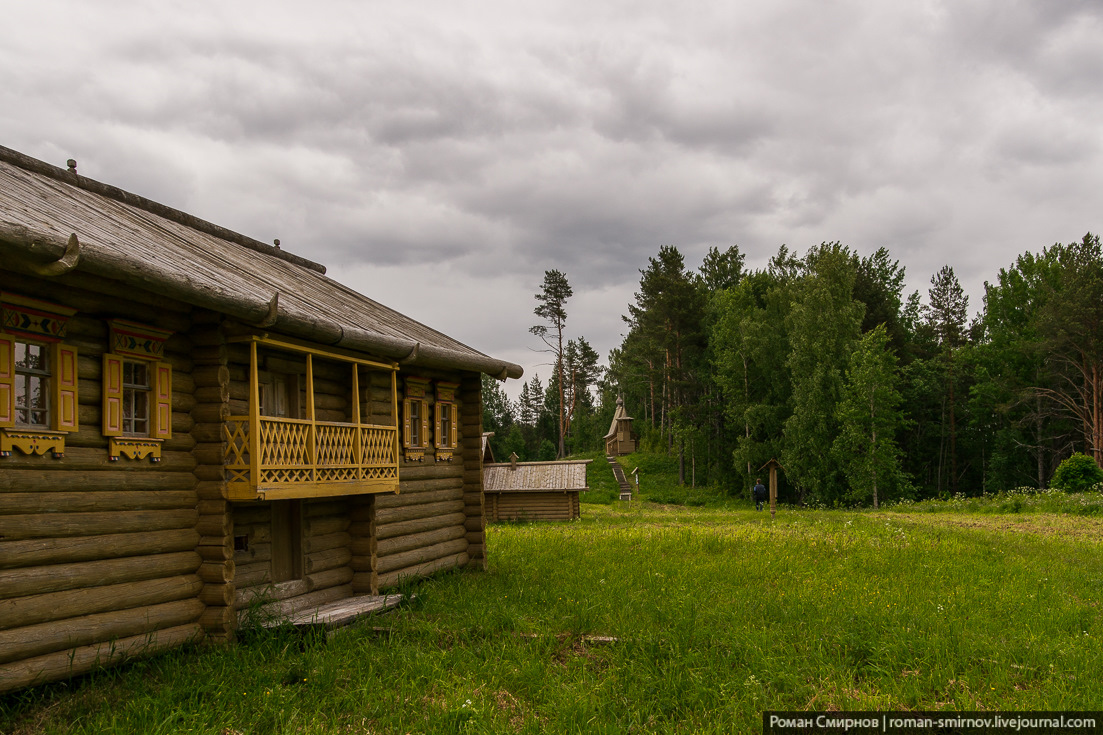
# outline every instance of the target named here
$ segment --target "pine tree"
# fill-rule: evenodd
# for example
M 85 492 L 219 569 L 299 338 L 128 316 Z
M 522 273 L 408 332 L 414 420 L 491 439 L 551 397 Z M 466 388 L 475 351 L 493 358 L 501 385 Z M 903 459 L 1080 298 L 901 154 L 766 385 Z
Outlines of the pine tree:
M 955 359 L 957 352 L 965 343 L 968 300 L 950 266 L 943 266 L 937 274 L 932 277 L 928 303 L 925 308 L 925 315 L 928 326 L 932 329 L 938 345 L 946 376 L 945 381 L 947 398 L 944 411 L 949 430 L 950 478 L 951 493 L 956 495 L 958 490 L 957 423 L 957 401 Z M 941 470 L 938 477 L 940 493 L 942 474 Z
M 548 321 L 554 329 L 555 341 L 550 340 L 548 325 L 537 325 L 530 328 L 530 332 L 542 340 L 553 355 L 559 392 L 558 429 L 558 457 L 562 458 L 565 453 L 565 437 L 566 423 L 564 393 L 564 355 L 563 332 L 567 316 L 565 308 L 566 301 L 573 293 L 565 275 L 557 270 L 547 270 L 540 291 L 535 297 L 539 304 L 534 311 L 535 315 Z

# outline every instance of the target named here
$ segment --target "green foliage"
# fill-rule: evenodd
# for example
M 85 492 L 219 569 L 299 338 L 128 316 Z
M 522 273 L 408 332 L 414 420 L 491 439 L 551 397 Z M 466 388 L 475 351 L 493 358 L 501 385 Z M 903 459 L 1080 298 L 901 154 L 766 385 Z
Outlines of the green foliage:
M 557 459 L 557 450 L 554 444 L 548 439 L 543 439 L 540 444 L 537 453 L 536 461 L 552 461 Z
M 793 410 L 785 424 L 785 442 L 780 459 L 788 475 L 806 494 L 806 499 L 830 505 L 845 497 L 845 485 L 839 465 L 831 450 L 834 438 L 839 432 L 836 407 L 842 395 L 844 371 L 859 334 L 863 306 L 852 298 L 856 269 L 855 256 L 848 250 L 837 243 L 825 244 L 811 250 L 807 258 L 808 273 L 799 284 L 787 324 L 791 348 L 788 365 L 793 387 Z
M 908 483 L 901 477 L 900 452 L 894 437 L 906 420 L 900 408 L 901 397 L 897 388 L 896 357 L 889 349 L 889 336 L 883 325 L 879 325 L 860 339 L 848 366 L 842 398 L 835 408 L 840 431 L 831 448 L 851 485 L 847 499 L 862 504 L 870 502 L 877 508 L 887 489 L 906 490 Z
M 1053 487 L 1072 492 L 1082 492 L 1090 489 L 1103 481 L 1103 471 L 1092 457 L 1082 453 L 1076 453 L 1061 462 L 1053 476 L 1052 483 Z

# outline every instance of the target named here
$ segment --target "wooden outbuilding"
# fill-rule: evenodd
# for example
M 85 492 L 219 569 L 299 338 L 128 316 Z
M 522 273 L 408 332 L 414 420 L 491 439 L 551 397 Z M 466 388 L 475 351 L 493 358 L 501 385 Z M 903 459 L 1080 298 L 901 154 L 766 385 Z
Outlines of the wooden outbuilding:
M 515 453 L 510 463 L 484 464 L 484 488 L 487 506 L 487 518 L 491 521 L 520 520 L 572 520 L 580 517 L 580 505 L 579 492 L 588 490 L 585 467 L 593 460 L 565 460 L 542 462 L 517 462 Z
M 228 641 L 244 609 L 262 603 L 267 614 L 301 617 L 322 606 L 368 595 L 438 571 L 485 564 L 480 373 L 517 378 L 522 368 L 486 355 L 328 279 L 323 266 L 136 195 L 58 168 L 0 146 L 0 692 L 78 674 L 100 665 L 201 640 Z
M 631 428 L 632 417 L 628 416 L 624 406 L 623 397 L 618 397 L 616 403 L 616 409 L 609 431 L 605 437 L 606 451 L 606 456 L 617 456 L 630 454 L 636 450 L 637 444 L 637 437 Z

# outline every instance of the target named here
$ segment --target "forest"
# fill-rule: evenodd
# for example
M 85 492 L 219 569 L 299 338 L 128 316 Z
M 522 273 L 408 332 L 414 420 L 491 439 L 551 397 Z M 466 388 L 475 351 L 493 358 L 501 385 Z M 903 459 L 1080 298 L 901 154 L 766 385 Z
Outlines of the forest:
M 689 269 L 677 247 L 662 246 L 640 271 L 639 287 L 624 317 L 627 333 L 604 365 L 583 336 L 572 336 L 568 325 L 570 286 L 566 274 L 548 270 L 536 299 L 532 332 L 548 350 L 554 370 L 545 384 L 535 375 L 524 384 L 518 400 L 511 402 L 498 383 L 484 376 L 484 430 L 496 432 L 491 441 L 496 456 L 534 460 L 602 450 L 618 394 L 623 397 L 643 450 L 676 456 L 684 484 L 709 485 L 726 494 L 742 493 L 771 457 L 784 467 L 784 497 L 790 502 L 826 507 L 878 505 L 886 502 L 979 495 L 1022 487 L 1045 489 L 1062 460 L 1082 452 L 1100 464 L 1103 436 L 1103 253 L 1098 236 L 1088 233 L 1079 241 L 1022 254 L 987 281 L 978 315 L 970 320 L 968 298 L 948 264 L 932 276 L 927 292 L 904 295 L 905 269 L 883 248 L 866 257 L 837 242 L 821 243 L 800 256 L 783 245 L 762 270 L 748 271 L 740 248 L 710 249 L 697 270 Z

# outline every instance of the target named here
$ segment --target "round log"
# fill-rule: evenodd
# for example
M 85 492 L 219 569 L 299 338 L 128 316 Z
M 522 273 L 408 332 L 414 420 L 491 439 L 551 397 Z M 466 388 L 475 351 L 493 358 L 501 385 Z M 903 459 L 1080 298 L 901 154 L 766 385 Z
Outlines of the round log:
M 49 654 L 0 666 L 0 692 L 70 677 L 81 674 L 101 666 L 117 663 L 133 657 L 150 655 L 201 639 L 204 630 L 196 623 L 166 629 L 112 641 Z
M 323 517 L 321 518 L 307 519 L 304 523 L 304 534 L 309 537 L 326 535 L 341 532 L 346 532 L 350 523 L 348 519 L 344 517 Z
M 199 600 L 205 605 L 212 606 L 227 606 L 232 605 L 235 591 L 233 584 L 204 584 L 199 596 Z
M 40 456 L 27 456 L 17 452 L 4 459 L 4 471 L 16 468 L 47 469 L 74 472 L 85 470 L 99 471 L 104 470 L 118 470 L 125 467 L 129 471 L 153 471 L 160 472 L 175 471 L 190 472 L 196 467 L 196 462 L 189 452 L 163 451 L 161 462 L 155 463 L 145 460 L 120 459 L 116 461 L 110 461 L 104 449 L 74 447 L 67 449 L 63 459 L 46 461 Z M 66 478 L 66 484 L 80 483 L 77 475 L 70 474 Z
M 40 595 L 59 591 L 177 576 L 195 573 L 201 565 L 201 558 L 195 551 L 128 557 L 106 560 L 48 565 L 0 571 L 0 598 L 7 599 L 32 595 Z
M 306 558 L 306 572 L 311 575 L 348 565 L 352 556 L 350 551 L 346 548 L 336 548 L 329 550 L 308 554 Z
M 17 628 L 30 625 L 114 610 L 125 609 L 196 597 L 204 583 L 195 575 L 180 576 L 78 589 L 0 600 L 0 629 Z
M 463 525 L 467 519 L 463 512 L 456 512 L 399 522 L 393 522 L 382 525 L 377 522 L 376 537 L 381 541 L 388 538 L 413 534 L 453 525 Z M 352 542 L 351 548 L 356 552 L 360 552 L 362 539 L 357 539 Z
M 422 491 L 418 489 L 412 489 L 408 491 L 404 491 L 396 495 L 379 495 L 376 500 L 376 521 L 380 520 L 396 509 L 414 505 L 434 503 L 450 500 L 462 499 L 463 495 L 462 486 L 456 483 L 452 487 L 438 490 Z
M 407 580 L 421 578 L 448 569 L 462 568 L 467 565 L 470 559 L 468 553 L 462 552 L 428 562 L 382 574 L 378 574 L 377 579 L 378 589 L 381 590 L 397 586 Z
M 9 569 L 65 563 L 70 563 L 120 557 L 179 552 L 194 549 L 200 537 L 192 528 L 160 531 L 145 531 L 138 533 L 110 534 L 71 538 L 55 538 L 0 542 L 0 569 Z
M 165 509 L 194 509 L 199 499 L 193 490 L 163 491 L 120 491 L 102 490 L 97 492 L 10 493 L 4 495 L 2 512 L 6 514 L 27 514 L 61 512 L 73 513 L 78 512 L 150 510 Z
M 98 535 L 114 532 L 136 532 L 186 528 L 194 529 L 199 516 L 193 508 L 188 509 L 34 514 L 0 516 L 0 537 L 10 540 Z
M 227 561 L 209 562 L 202 562 L 199 567 L 198 573 L 200 578 L 207 584 L 224 584 L 233 582 L 235 573 L 235 566 L 232 560 Z
M 350 584 L 353 573 L 351 569 L 346 566 L 336 568 L 306 575 L 308 582 L 313 590 L 322 590 L 333 587 Z
M 419 505 L 415 505 L 378 511 L 376 525 L 377 533 L 382 533 L 386 524 L 423 518 L 457 512 L 462 512 L 464 505 L 462 500 L 449 501 Z
M 339 548 L 346 548 L 350 545 L 351 538 L 350 534 L 346 532 L 339 532 L 330 534 L 311 537 L 307 538 L 304 545 L 307 553 L 319 552 Z
M 140 472 L 119 469 L 82 473 L 77 481 L 82 492 L 92 493 L 106 491 L 135 491 L 150 490 L 173 492 L 191 490 L 196 484 L 194 475 L 184 472 L 166 472 L 152 469 Z M 4 471 L 0 473 L 0 493 L 13 492 L 40 493 L 65 492 L 71 491 L 74 485 L 74 476 L 70 473 L 38 471 L 37 467 L 26 465 L 16 468 L 5 465 Z
M 377 558 L 381 559 L 386 556 L 433 546 L 457 539 L 466 539 L 466 529 L 461 525 L 454 525 L 418 533 L 392 537 L 378 542 L 377 549 Z
M 388 556 L 380 554 L 377 557 L 377 571 L 381 574 L 401 569 L 417 566 L 450 555 L 467 551 L 467 541 L 463 537 Z
M 187 599 L 155 605 L 95 614 L 24 627 L 0 631 L 0 664 L 6 663 L 85 645 L 138 635 L 197 621 L 204 608 L 204 603 L 197 599 Z

